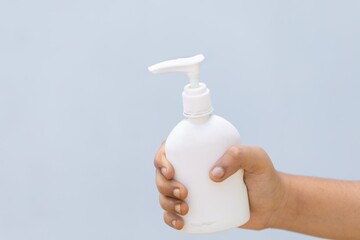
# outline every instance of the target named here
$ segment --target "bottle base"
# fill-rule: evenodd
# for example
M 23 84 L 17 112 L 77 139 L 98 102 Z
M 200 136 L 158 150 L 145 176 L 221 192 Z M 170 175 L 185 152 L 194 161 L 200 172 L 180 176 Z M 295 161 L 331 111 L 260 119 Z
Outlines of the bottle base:
M 247 218 L 243 219 L 240 221 L 229 223 L 222 223 L 222 224 L 215 222 L 217 221 L 198 223 L 187 223 L 181 231 L 186 233 L 193 234 L 204 234 L 218 232 L 225 231 L 230 229 L 239 227 L 243 225 L 250 220 L 248 216 Z

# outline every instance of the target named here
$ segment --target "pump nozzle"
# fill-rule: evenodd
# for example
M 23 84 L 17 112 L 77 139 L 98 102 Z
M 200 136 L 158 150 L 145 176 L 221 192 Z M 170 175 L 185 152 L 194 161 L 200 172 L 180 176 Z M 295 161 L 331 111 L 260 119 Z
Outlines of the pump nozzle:
M 200 63 L 204 60 L 204 56 L 201 54 L 195 56 L 187 58 L 181 58 L 173 60 L 170 60 L 158 63 L 149 67 L 148 70 L 153 73 L 175 72 L 185 72 L 188 76 L 190 80 L 190 84 L 191 88 L 198 88 L 199 86 L 199 74 L 200 68 L 199 63 Z

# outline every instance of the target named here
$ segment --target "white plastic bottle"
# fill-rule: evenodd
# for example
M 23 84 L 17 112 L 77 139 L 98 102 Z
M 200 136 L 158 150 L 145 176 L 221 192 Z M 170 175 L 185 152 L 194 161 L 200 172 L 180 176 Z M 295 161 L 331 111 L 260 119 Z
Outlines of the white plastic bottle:
M 242 225 L 248 221 L 250 216 L 247 190 L 243 180 L 243 170 L 240 170 L 222 183 L 216 183 L 211 180 L 209 176 L 209 171 L 213 165 L 225 152 L 229 147 L 240 143 L 240 137 L 238 132 L 234 126 L 223 118 L 212 114 L 213 110 L 211 103 L 210 94 L 209 90 L 204 83 L 199 83 L 199 63 L 204 60 L 204 55 L 197 55 L 190 58 L 183 58 L 162 62 L 149 67 L 149 71 L 153 73 L 172 72 L 186 72 L 190 80 L 190 84 L 186 85 L 183 92 L 183 108 L 186 119 L 180 122 L 171 132 L 166 140 L 165 149 L 167 158 L 171 163 L 175 170 L 175 179 L 186 186 L 188 190 L 188 196 L 186 200 L 189 206 L 189 213 L 183 217 L 185 225 L 182 231 L 190 233 L 207 233 L 225 230 Z

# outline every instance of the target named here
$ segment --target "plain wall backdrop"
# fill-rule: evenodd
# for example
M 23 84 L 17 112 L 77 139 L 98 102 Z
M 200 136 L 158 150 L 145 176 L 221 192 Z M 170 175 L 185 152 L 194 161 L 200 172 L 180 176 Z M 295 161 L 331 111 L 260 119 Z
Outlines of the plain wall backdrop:
M 101 0 L 64 0 L 50 1 L 0 0 L 0 240 L 80 240 L 187 239 L 192 240 L 209 239 L 316 239 L 308 236 L 277 230 L 253 231 L 237 229 L 208 235 L 188 235 L 169 228 L 163 222 L 154 180 L 153 156 L 169 132 L 182 118 L 181 92 L 188 79 L 182 74 L 151 75 L 147 70 L 148 66 L 160 61 L 203 53 L 206 59 L 202 66 L 201 78 L 211 89 L 215 113 L 229 120 L 238 128 L 244 144 L 261 146 L 267 150 L 278 170 L 290 173 L 340 179 L 359 180 L 360 116 L 360 1 L 305 0 L 301 1 L 233 1 Z

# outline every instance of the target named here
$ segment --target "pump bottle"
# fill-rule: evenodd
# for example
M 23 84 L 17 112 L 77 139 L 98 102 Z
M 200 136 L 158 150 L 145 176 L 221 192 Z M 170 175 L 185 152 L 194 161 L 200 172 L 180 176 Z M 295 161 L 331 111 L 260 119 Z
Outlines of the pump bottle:
M 237 172 L 223 182 L 219 183 L 213 182 L 209 176 L 209 171 L 213 165 L 225 152 L 231 146 L 240 144 L 240 137 L 236 128 L 225 119 L 213 114 L 209 90 L 204 83 L 199 82 L 200 63 L 204 60 L 203 54 L 188 58 L 181 58 L 158 63 L 148 68 L 151 73 L 176 72 L 185 72 L 191 81 L 185 86 L 182 94 L 183 102 L 183 113 L 185 117 L 170 133 L 165 144 L 165 153 L 175 170 L 174 179 L 187 187 L 188 191 L 187 203 L 190 211 L 183 217 L 184 223 L 183 231 L 189 233 L 207 233 L 221 231 L 240 226 L 247 222 L 250 216 L 247 189 L 243 179 L 243 169 Z

